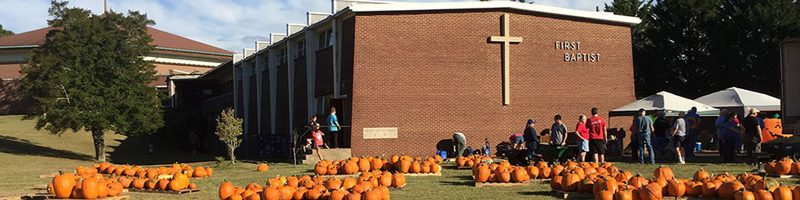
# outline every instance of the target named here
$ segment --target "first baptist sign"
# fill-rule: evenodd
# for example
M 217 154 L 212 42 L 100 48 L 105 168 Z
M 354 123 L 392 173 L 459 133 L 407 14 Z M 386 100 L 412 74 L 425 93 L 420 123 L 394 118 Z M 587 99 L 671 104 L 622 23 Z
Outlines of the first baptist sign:
M 585 53 L 577 52 L 581 50 L 581 41 L 554 41 L 554 48 L 557 50 L 565 50 L 571 52 L 565 52 L 563 58 L 565 62 L 599 62 L 601 54 L 597 53 Z

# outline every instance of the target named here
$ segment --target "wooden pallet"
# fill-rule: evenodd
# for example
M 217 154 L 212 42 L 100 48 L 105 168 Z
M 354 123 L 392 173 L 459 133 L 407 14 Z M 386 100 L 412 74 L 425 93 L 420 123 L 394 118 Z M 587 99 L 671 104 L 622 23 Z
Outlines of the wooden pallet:
M 442 176 L 442 173 L 440 172 L 436 173 L 404 173 L 403 175 L 407 177 L 412 177 L 429 176 Z
M 758 174 L 766 177 L 779 178 L 800 178 L 800 176 L 792 175 L 785 175 L 771 174 L 763 172 L 758 173 Z
M 357 177 L 361 174 L 341 174 L 337 175 L 322 175 L 318 177 L 329 178 L 337 178 L 341 179 L 351 177 Z
M 35 200 L 52 199 L 56 199 L 54 195 L 49 194 L 45 193 L 40 193 L 38 194 L 24 195 L 14 199 L 29 200 Z M 120 194 L 122 195 L 111 197 L 101 198 L 95 199 L 98 200 L 125 200 L 130 199 L 130 195 L 126 194 Z M 70 200 L 72 199 L 68 199 L 66 200 Z
M 532 181 L 526 181 L 528 182 L 514 183 L 483 183 L 475 182 L 475 187 L 506 187 L 525 186 L 529 186 L 531 182 Z
M 167 191 L 161 190 L 141 189 L 133 189 L 133 188 L 128 191 L 134 192 L 153 193 L 172 194 L 180 195 L 181 194 L 185 194 L 196 193 L 200 191 L 199 189 L 184 189 L 180 191 L 170 191 L 172 190 Z

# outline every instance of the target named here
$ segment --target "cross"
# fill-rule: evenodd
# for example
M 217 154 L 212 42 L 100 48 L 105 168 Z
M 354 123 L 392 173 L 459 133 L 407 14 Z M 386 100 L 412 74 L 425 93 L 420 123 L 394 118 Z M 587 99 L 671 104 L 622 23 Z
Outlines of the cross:
M 509 82 L 510 74 L 509 70 L 510 60 L 510 56 L 509 52 L 510 48 L 510 44 L 515 43 L 519 43 L 523 41 L 523 37 L 514 37 L 510 36 L 509 29 L 510 25 L 509 20 L 509 14 L 506 13 L 502 15 L 501 32 L 501 36 L 489 36 L 489 42 L 497 43 L 501 43 L 502 48 L 502 52 L 503 78 L 503 105 L 510 105 L 510 80 Z

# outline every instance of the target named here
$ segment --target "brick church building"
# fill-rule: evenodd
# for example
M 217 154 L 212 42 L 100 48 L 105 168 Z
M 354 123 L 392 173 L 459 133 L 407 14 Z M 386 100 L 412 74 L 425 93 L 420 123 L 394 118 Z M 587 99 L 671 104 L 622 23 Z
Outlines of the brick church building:
M 242 56 L 235 56 L 232 65 L 234 104 L 238 115 L 244 118 L 245 138 L 260 138 L 251 148 L 266 148 L 275 154 L 285 152 L 293 131 L 303 129 L 312 114 L 320 115 L 320 121 L 324 123 L 330 106 L 336 107 L 345 138 L 345 144 L 355 156 L 403 153 L 409 155 L 429 155 L 434 153 L 439 142 L 451 139 L 454 131 L 466 132 L 468 146 L 481 147 L 486 138 L 493 144 L 505 141 L 511 133 L 521 133 L 528 118 L 537 120 L 539 131 L 549 128 L 554 115 L 561 114 L 571 132 L 580 114 L 589 114 L 590 108 L 597 107 L 602 113 L 635 100 L 631 40 L 631 25 L 639 23 L 641 19 L 608 13 L 584 11 L 506 1 L 442 3 L 390 3 L 374 1 L 334 0 L 331 13 L 309 12 L 305 23 L 287 24 L 286 32 L 270 34 L 270 41 L 256 42 L 255 48 L 244 49 Z M 627 127 L 628 123 L 610 128 Z

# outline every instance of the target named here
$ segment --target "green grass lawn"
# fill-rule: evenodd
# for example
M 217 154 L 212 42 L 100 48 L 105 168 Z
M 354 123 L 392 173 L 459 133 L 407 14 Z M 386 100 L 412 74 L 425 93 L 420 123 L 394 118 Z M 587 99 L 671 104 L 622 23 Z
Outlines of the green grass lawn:
M 52 173 L 62 169 L 72 169 L 80 165 L 88 166 L 92 164 L 93 147 L 89 132 L 66 133 L 58 137 L 33 129 L 34 121 L 22 120 L 20 116 L 0 116 L 0 191 L 0 197 L 19 195 L 37 192 L 34 186 L 47 184 L 51 179 L 39 179 L 39 175 Z M 450 163 L 445 165 L 442 177 L 408 177 L 408 186 L 404 190 L 392 191 L 392 199 L 557 199 L 551 196 L 549 185 L 545 183 L 535 183 L 525 187 L 474 188 L 469 170 L 455 170 Z M 201 180 L 193 180 L 202 191 L 198 193 L 177 196 L 173 195 L 145 193 L 130 193 L 132 199 L 217 199 L 217 189 L 220 183 L 226 180 L 242 186 L 250 182 L 265 183 L 267 178 L 282 175 L 311 174 L 312 165 L 294 165 L 279 163 L 272 163 L 268 172 L 259 173 L 255 171 L 256 163 L 247 161 L 231 165 L 226 163 L 218 164 L 214 161 L 190 162 L 193 166 L 210 166 L 215 168 L 213 177 Z M 212 160 L 208 155 L 194 156 L 187 152 L 169 148 L 163 142 L 158 144 L 160 153 L 154 156 L 147 155 L 144 150 L 144 144 L 119 135 L 108 134 L 106 140 L 112 160 L 125 163 L 169 164 L 175 161 Z M 741 164 L 694 163 L 685 165 L 669 165 L 678 177 L 690 177 L 700 166 L 713 173 L 727 172 L 736 173 L 752 170 L 752 168 Z M 622 169 L 627 169 L 650 177 L 657 166 L 626 163 L 614 163 Z M 788 184 L 797 184 L 797 179 L 783 181 Z

